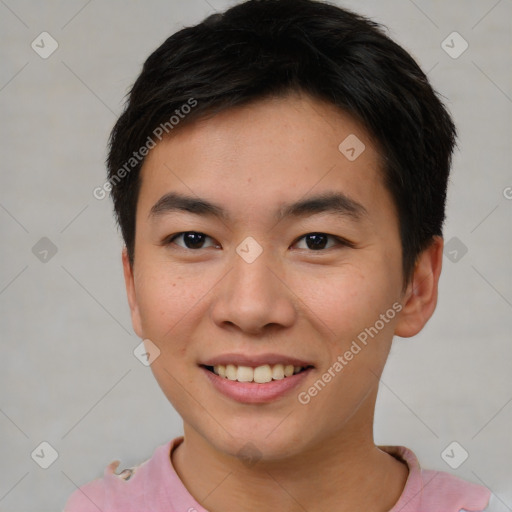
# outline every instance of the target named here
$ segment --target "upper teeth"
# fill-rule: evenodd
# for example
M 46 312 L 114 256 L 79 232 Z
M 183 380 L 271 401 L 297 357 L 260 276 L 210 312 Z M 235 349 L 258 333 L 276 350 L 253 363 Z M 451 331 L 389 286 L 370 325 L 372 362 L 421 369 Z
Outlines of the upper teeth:
M 271 365 L 267 364 L 254 368 L 246 366 L 237 366 L 233 364 L 229 364 L 227 365 L 216 365 L 213 367 L 215 373 L 222 377 L 241 382 L 247 382 L 266 383 L 272 380 L 279 380 L 292 375 L 301 371 L 305 367 L 279 364 Z

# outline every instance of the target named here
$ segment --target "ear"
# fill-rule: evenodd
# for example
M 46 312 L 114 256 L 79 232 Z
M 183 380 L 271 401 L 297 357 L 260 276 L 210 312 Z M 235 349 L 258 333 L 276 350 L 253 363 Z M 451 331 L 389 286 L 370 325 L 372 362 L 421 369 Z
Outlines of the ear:
M 438 236 L 434 236 L 430 245 L 418 256 L 415 267 L 413 277 L 407 288 L 403 298 L 403 308 L 398 318 L 395 329 L 395 335 L 402 337 L 410 337 L 415 335 L 420 332 L 432 315 L 436 307 L 438 294 L 438 283 L 441 272 L 444 241 L 442 237 Z
M 136 296 L 133 270 L 130 264 L 126 247 L 124 247 L 122 253 L 122 261 L 127 297 L 131 313 L 132 325 L 135 332 L 139 338 L 144 338 L 142 330 L 142 324 Z

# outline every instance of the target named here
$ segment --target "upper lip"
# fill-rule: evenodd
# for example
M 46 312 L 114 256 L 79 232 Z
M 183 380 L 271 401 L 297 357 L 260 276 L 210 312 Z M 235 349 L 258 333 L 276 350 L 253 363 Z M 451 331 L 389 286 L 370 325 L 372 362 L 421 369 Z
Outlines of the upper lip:
M 266 364 L 273 365 L 278 364 L 298 366 L 314 366 L 303 360 L 290 356 L 272 353 L 268 353 L 255 355 L 250 355 L 233 353 L 229 353 L 213 357 L 199 364 L 206 366 L 211 366 L 233 364 L 239 366 L 259 367 Z

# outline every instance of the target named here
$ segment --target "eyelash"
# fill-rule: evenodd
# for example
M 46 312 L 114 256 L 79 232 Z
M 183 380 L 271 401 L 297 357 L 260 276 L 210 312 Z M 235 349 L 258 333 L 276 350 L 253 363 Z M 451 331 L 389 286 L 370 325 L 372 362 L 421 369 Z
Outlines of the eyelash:
M 332 239 L 336 240 L 338 246 L 344 247 L 355 248 L 355 244 L 344 238 L 333 235 L 327 233 L 319 232 L 311 232 L 305 234 L 298 238 L 296 240 L 292 245 L 296 244 L 301 240 L 310 235 L 324 235 Z M 178 238 L 186 234 L 190 233 L 202 235 L 212 240 L 214 239 L 205 234 L 201 232 L 191 231 L 186 231 L 178 233 L 169 236 L 163 240 L 162 245 L 167 246 L 172 244 Z M 326 248 L 322 249 L 314 250 L 308 249 L 309 252 L 324 252 L 329 249 L 336 248 L 336 246 Z M 192 249 L 187 247 L 179 246 L 182 249 L 192 251 L 198 251 L 205 248 L 202 247 L 198 249 Z

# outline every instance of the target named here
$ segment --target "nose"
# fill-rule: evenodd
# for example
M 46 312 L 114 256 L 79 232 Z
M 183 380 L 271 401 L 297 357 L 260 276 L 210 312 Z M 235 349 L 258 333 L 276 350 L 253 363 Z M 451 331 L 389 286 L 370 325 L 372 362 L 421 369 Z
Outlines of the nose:
M 235 253 L 233 260 L 233 266 L 219 284 L 211 312 L 214 322 L 221 327 L 237 328 L 247 334 L 260 335 L 291 326 L 296 321 L 297 309 L 294 303 L 294 296 L 281 275 L 278 265 L 274 264 L 264 251 L 256 260 L 249 263 Z

